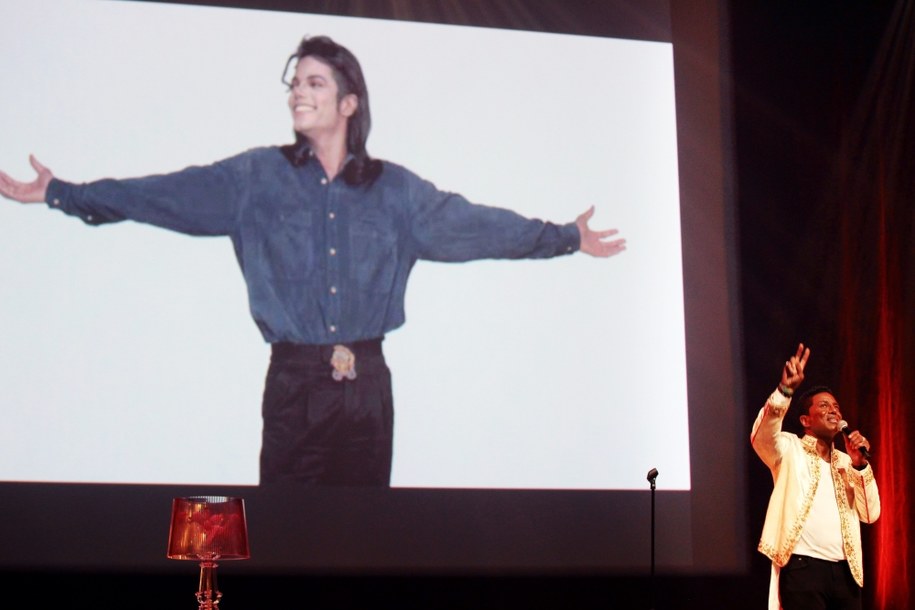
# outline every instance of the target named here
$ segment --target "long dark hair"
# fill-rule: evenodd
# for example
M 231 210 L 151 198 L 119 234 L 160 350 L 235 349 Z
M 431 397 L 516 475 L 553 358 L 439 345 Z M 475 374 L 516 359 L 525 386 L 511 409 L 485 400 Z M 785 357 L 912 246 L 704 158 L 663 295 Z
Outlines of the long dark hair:
M 343 178 L 348 184 L 355 185 L 371 184 L 382 171 L 382 163 L 370 157 L 367 152 L 366 143 L 371 126 L 371 116 L 367 89 L 361 66 L 353 53 L 327 36 L 304 36 L 296 51 L 288 58 L 283 75 L 283 83 L 291 87 L 291 83 L 286 81 L 286 76 L 290 63 L 311 56 L 330 67 L 338 88 L 338 101 L 348 94 L 356 95 L 358 102 L 355 113 L 348 119 L 347 130 L 347 150 L 353 157 L 346 165 L 343 171 Z M 293 150 L 286 151 L 296 165 L 307 161 L 309 144 L 303 135 L 296 133 L 296 143 Z

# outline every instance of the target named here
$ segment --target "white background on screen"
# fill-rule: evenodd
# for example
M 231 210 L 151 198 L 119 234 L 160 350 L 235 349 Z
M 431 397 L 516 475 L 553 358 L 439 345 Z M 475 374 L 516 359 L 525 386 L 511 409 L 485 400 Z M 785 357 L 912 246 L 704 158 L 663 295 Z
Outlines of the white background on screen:
M 482 261 L 453 265 L 419 262 L 407 292 L 407 324 L 385 340 L 395 391 L 395 487 L 643 489 L 647 470 L 659 468 L 664 489 L 690 488 L 673 62 L 671 44 L 348 18 L 143 3 L 14 0 L 0 3 L 0 73 L 7 84 L 1 123 L 0 170 L 31 180 L 27 156 L 32 151 L 61 178 L 76 181 L 159 173 L 211 162 L 256 146 L 289 143 L 292 133 L 279 73 L 303 34 L 327 34 L 351 49 L 361 61 L 368 83 L 374 123 L 369 153 L 404 165 L 444 189 L 535 217 L 566 223 L 594 203 L 594 228 L 619 227 L 629 250 L 607 261 L 579 255 L 544 261 Z M 260 399 L 269 353 L 248 313 L 244 285 L 227 238 L 191 238 L 131 223 L 92 228 L 40 205 L 20 206 L 3 200 L 0 204 L 0 396 L 0 480 L 256 485 L 260 430 Z

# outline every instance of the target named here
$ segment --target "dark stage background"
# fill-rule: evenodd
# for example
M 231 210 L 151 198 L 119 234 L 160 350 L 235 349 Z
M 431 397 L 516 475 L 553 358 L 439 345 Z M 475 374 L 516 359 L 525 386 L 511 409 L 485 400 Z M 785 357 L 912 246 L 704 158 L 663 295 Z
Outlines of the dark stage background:
M 822 382 L 835 388 L 847 420 L 871 438 L 885 512 L 876 526 L 865 527 L 866 608 L 892 610 L 909 608 L 911 510 L 908 499 L 913 486 L 902 442 L 913 431 L 906 415 L 913 392 L 908 368 L 913 348 L 913 264 L 909 249 L 915 206 L 913 200 L 912 84 L 915 61 L 911 2 L 724 2 L 729 27 L 734 123 L 734 213 L 738 222 L 739 280 L 741 309 L 745 405 L 749 422 L 777 382 L 781 364 L 800 340 L 813 348 L 807 384 Z M 698 576 L 659 573 L 656 577 L 591 574 L 568 577 L 505 574 L 501 576 L 321 575 L 234 575 L 231 562 L 220 568 L 224 608 L 259 608 L 279 604 L 320 609 L 375 607 L 464 609 L 555 608 L 559 609 L 636 608 L 653 608 L 765 608 L 769 563 L 755 551 L 755 538 L 750 545 L 747 573 Z M 5 606 L 14 592 L 29 602 L 91 607 L 193 608 L 196 570 L 190 563 L 186 574 L 15 572 L 2 573 Z M 771 483 L 770 474 L 751 452 L 747 456 L 748 529 L 754 537 L 760 528 Z M 675 2 L 675 11 L 690 3 Z

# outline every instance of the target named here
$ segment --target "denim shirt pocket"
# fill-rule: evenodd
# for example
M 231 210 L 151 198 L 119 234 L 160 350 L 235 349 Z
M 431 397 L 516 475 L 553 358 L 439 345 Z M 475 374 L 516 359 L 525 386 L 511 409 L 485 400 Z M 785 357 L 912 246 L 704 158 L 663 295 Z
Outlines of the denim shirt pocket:
M 354 217 L 350 226 L 350 243 L 352 276 L 358 291 L 364 294 L 391 294 L 398 267 L 398 234 L 392 218 L 376 212 L 365 212 Z
M 312 275 L 315 270 L 315 250 L 316 230 L 309 211 L 303 208 L 290 208 L 279 206 L 258 206 L 255 210 L 255 217 L 259 235 L 259 256 L 262 260 L 261 268 L 274 279 L 300 281 Z

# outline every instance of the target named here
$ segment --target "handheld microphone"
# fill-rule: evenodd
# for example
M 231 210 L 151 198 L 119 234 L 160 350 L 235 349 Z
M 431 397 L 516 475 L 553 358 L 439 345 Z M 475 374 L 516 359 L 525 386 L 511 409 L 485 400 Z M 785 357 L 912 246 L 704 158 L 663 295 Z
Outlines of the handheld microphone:
M 850 433 L 848 422 L 844 420 L 840 420 L 839 425 L 840 430 L 847 439 Z M 868 450 L 863 446 L 857 448 L 858 450 L 866 459 L 870 460 L 871 456 Z

